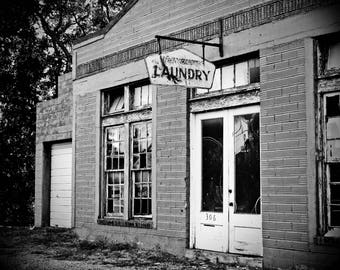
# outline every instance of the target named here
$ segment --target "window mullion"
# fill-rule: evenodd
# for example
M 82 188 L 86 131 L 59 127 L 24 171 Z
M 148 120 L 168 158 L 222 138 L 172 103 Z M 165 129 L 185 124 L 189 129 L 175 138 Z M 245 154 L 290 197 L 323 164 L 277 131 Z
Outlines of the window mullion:
M 130 110 L 130 95 L 129 86 L 125 86 L 124 89 L 124 111 L 127 112 Z
M 124 156 L 124 219 L 127 220 L 130 218 L 129 213 L 131 213 L 130 208 L 131 210 L 130 199 L 130 177 L 129 168 L 130 160 L 129 156 L 130 150 L 130 128 L 128 123 L 125 123 L 124 126 L 125 134 L 124 143 L 125 147 Z

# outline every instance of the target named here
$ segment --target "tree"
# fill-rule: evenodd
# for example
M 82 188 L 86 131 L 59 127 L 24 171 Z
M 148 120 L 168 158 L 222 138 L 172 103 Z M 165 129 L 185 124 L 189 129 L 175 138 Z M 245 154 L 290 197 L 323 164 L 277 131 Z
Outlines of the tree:
M 58 76 L 71 70 L 72 60 L 71 50 L 72 42 L 76 39 L 96 31 L 106 26 L 109 22 L 124 6 L 129 1 L 125 0 L 73 0 L 41 0 L 36 3 L 35 13 L 42 31 L 42 35 L 48 42 L 50 49 L 48 54 L 49 60 L 46 70 L 47 81 L 51 83 L 46 86 L 49 88 L 53 87 L 56 95 L 58 90 L 56 89 Z
M 33 219 L 34 183 L 35 126 L 36 106 L 37 102 L 51 97 L 56 92 L 57 79 L 60 74 L 71 70 L 71 44 L 77 38 L 93 32 L 106 25 L 110 20 L 123 6 L 128 1 L 80 0 L 24 0 L 4 0 L 0 13 L 0 152 L 0 210 L 0 220 L 1 224 L 24 225 L 32 224 Z
M 24 221 L 30 223 L 32 219 L 32 205 L 34 176 L 35 126 L 35 109 L 38 94 L 36 90 L 44 68 L 44 56 L 43 52 L 47 47 L 43 39 L 39 40 L 36 36 L 36 32 L 34 28 L 35 23 L 30 1 L 19 3 L 19 1 L 12 0 L 5 4 L 6 9 L 1 9 L 0 38 L 0 110 L 1 114 L 0 119 L 0 176 L 1 182 L 0 219 L 3 223 L 20 224 Z

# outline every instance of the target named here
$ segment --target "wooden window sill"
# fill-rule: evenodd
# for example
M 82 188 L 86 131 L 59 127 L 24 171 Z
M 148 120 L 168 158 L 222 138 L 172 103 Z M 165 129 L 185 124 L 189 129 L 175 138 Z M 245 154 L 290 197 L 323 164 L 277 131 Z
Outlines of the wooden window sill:
M 153 228 L 153 224 L 152 220 L 141 219 L 125 220 L 114 218 L 102 218 L 97 220 L 97 223 L 101 225 L 117 226 L 122 227 L 131 227 L 138 228 L 151 229 Z

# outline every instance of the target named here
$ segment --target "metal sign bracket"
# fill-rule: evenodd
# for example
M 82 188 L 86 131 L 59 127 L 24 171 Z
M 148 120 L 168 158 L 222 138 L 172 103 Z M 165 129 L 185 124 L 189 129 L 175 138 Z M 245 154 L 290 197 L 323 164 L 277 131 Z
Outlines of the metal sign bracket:
M 154 37 L 156 38 L 158 43 L 159 53 L 160 55 L 162 52 L 162 50 L 160 40 L 162 39 L 176 41 L 186 43 L 197 44 L 202 45 L 202 49 L 203 61 L 205 60 L 205 46 L 210 46 L 219 48 L 219 51 L 220 57 L 223 57 L 223 25 L 222 20 L 219 21 L 220 25 L 220 28 L 219 43 L 211 43 L 202 41 L 190 40 L 182 39 L 174 37 L 169 36 L 165 36 L 157 35 Z

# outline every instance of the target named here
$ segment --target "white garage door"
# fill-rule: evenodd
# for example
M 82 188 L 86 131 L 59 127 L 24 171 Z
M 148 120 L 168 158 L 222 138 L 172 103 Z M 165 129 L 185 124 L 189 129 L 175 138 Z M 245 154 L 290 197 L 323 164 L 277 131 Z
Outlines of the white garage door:
M 50 226 L 66 227 L 69 228 L 71 227 L 71 212 L 72 190 L 72 143 L 61 143 L 52 145 L 51 154 L 51 177 L 50 210 Z

